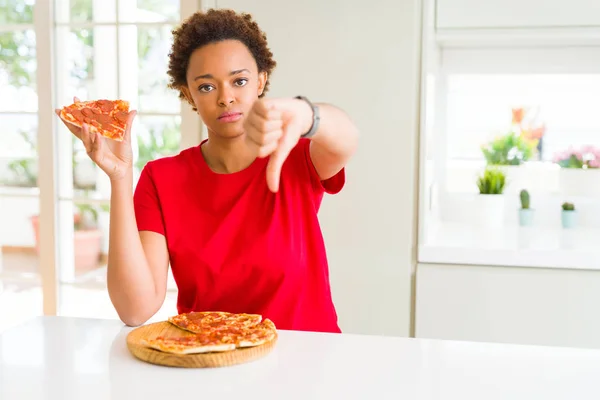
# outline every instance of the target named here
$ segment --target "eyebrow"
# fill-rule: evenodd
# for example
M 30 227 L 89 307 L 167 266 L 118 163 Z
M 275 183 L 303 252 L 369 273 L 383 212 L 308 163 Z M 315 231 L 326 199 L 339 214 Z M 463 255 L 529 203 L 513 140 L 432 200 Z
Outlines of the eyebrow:
M 194 81 L 200 79 L 214 79 L 214 76 L 210 74 L 203 74 L 205 75 L 200 75 L 194 78 Z M 249 73 L 250 71 L 247 69 L 239 69 L 241 70 L 237 70 L 231 71 L 229 75 L 231 76 L 236 75 L 240 73 L 245 72 Z

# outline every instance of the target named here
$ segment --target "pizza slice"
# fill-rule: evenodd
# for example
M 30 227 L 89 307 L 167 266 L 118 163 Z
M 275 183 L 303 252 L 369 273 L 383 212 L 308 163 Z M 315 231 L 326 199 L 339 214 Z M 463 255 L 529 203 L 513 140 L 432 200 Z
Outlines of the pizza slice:
M 100 99 L 102 100 L 83 101 L 79 101 L 64 107 L 60 111 L 60 117 L 67 122 L 81 128 L 84 123 L 88 125 L 90 132 L 98 132 L 103 136 L 118 141 L 123 141 L 127 121 L 129 114 L 129 102 L 122 100 L 112 100 Z
M 241 328 L 250 327 L 259 324 L 262 320 L 262 316 L 258 314 L 232 313 L 216 311 L 211 311 L 207 312 L 197 312 L 183 313 L 169 318 L 168 321 L 175 326 L 193 333 L 201 333 L 207 329 L 221 329 L 233 327 L 237 327 Z
M 274 339 L 277 334 L 277 331 L 274 323 L 268 319 L 264 319 L 261 323 L 243 330 L 245 331 L 236 339 L 236 347 L 242 348 L 247 347 L 255 347 L 269 342 Z
M 212 328 L 205 326 L 203 331 L 192 335 L 167 337 L 160 336 L 153 339 L 149 339 L 142 341 L 143 345 L 162 352 L 184 355 L 189 354 L 193 354 L 230 351 L 240 348 L 256 347 L 266 343 L 274 339 L 277 334 L 276 328 L 273 322 L 268 319 L 266 319 L 261 322 L 252 326 L 245 326 L 241 324 L 236 325 L 232 324 L 218 328 Z

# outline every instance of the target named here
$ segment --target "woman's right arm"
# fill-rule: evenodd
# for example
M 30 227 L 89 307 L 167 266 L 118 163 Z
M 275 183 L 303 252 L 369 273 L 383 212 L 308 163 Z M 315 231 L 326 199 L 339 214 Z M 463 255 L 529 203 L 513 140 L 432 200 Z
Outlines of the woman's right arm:
M 104 138 L 98 133 L 91 133 L 87 126 L 80 128 L 61 118 L 66 127 L 83 143 L 88 155 L 108 176 L 111 182 L 109 246 L 107 274 L 107 283 L 110 298 L 121 320 L 127 325 L 134 326 L 143 324 L 157 312 L 163 304 L 166 292 L 169 259 L 166 240 L 163 235 L 148 231 L 138 232 L 133 201 L 133 157 L 131 145 L 131 128 L 136 112 L 131 110 L 128 117 L 123 140 L 119 141 Z M 56 114 L 60 117 L 60 110 L 56 110 Z M 74 97 L 75 103 L 80 100 Z
M 169 258 L 165 236 L 149 231 L 138 232 L 133 203 L 132 174 L 129 170 L 122 178 L 111 181 L 110 227 L 107 278 L 108 291 L 112 302 L 121 320 L 129 326 L 137 326 L 143 324 L 157 312 L 163 304 L 166 292 Z

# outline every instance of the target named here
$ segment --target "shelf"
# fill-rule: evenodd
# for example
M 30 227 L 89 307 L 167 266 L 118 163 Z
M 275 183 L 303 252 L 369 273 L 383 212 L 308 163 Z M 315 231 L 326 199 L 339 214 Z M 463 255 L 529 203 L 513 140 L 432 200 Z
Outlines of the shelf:
M 565 229 L 559 228 L 545 228 L 510 226 L 498 229 L 487 229 L 465 224 L 441 224 L 427 228 L 428 234 L 424 242 L 418 246 L 418 263 L 523 267 L 600 270 L 600 229 L 586 228 Z

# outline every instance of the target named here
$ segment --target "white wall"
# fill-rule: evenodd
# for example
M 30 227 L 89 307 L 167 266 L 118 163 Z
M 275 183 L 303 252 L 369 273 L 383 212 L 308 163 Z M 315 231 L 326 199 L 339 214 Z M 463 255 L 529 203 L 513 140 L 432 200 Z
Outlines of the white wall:
M 326 199 L 320 215 L 329 255 L 333 293 L 343 331 L 350 332 L 407 336 L 410 332 L 411 279 L 415 241 L 416 149 L 419 95 L 420 0 L 379 0 L 366 3 L 359 0 L 312 0 L 298 1 L 264 0 L 257 2 L 245 0 L 217 0 L 217 7 L 251 12 L 265 32 L 279 65 L 272 77 L 271 96 L 292 96 L 303 93 L 313 100 L 336 104 L 347 111 L 359 125 L 362 135 L 359 151 L 347 169 L 347 187 L 339 194 Z
M 600 348 L 600 321 L 598 314 L 600 299 L 600 271 L 567 270 L 553 269 L 419 264 L 417 270 L 416 336 L 422 338 L 439 338 L 446 339 L 592 348 Z
M 446 0 L 436 0 L 437 8 L 437 28 L 465 29 L 480 28 L 540 28 L 600 26 L 600 3 L 596 0 Z

